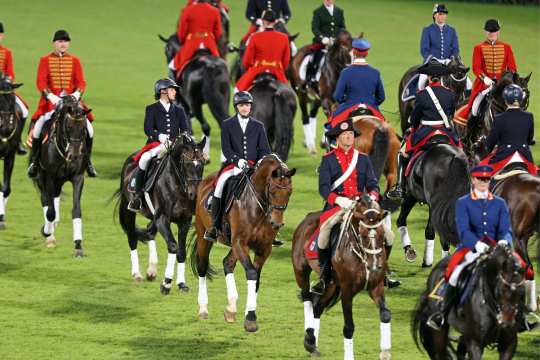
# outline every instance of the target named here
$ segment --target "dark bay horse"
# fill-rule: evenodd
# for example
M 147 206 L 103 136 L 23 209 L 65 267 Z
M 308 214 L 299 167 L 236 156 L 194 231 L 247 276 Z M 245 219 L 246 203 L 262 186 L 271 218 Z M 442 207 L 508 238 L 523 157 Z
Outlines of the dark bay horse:
M 141 212 L 144 217 L 152 221 L 145 229 L 139 229 L 136 224 L 136 214 L 128 209 L 128 204 L 131 197 L 128 186 L 133 173 L 137 166 L 132 155 L 128 157 L 123 166 L 121 174 L 120 187 L 116 194 L 120 197 L 118 207 L 120 223 L 128 238 L 132 263 L 131 272 L 133 280 L 139 283 L 144 278 L 140 275 L 137 248 L 138 241 L 148 242 L 149 248 L 149 264 L 147 270 L 147 280 L 154 280 L 157 275 L 157 255 L 155 241 L 155 235 L 158 230 L 167 243 L 168 256 L 164 279 L 160 287 L 162 294 L 168 294 L 172 286 L 175 264 L 178 263 L 177 284 L 180 291 L 188 291 L 185 278 L 186 238 L 195 208 L 195 203 L 198 185 L 202 179 L 204 164 L 203 150 L 205 143 L 205 138 L 199 144 L 188 134 L 182 133 L 175 139 L 159 162 L 153 165 L 157 172 L 153 186 L 145 192 L 145 198 Z M 178 243 L 171 230 L 171 223 L 175 223 L 178 228 Z
M 385 219 L 388 214 L 380 208 L 379 204 L 365 196 L 357 201 L 353 210 L 346 212 L 339 232 L 331 230 L 337 235 L 332 246 L 332 257 L 333 279 L 322 296 L 313 295 L 310 291 L 310 273 L 320 272 L 318 261 L 306 259 L 304 248 L 319 224 L 320 211 L 308 214 L 295 230 L 292 246 L 292 261 L 297 284 L 300 289 L 300 297 L 304 304 L 305 328 L 304 347 L 313 356 L 320 356 L 318 348 L 318 337 L 322 312 L 332 307 L 341 299 L 344 321 L 343 331 L 345 352 L 345 359 L 353 359 L 353 348 L 352 341 L 354 330 L 354 323 L 352 309 L 353 297 L 365 288 L 379 309 L 381 336 L 381 351 L 379 359 L 390 359 L 390 330 L 391 312 L 386 306 L 384 294 L 384 280 L 387 267 L 387 248 L 385 240 L 391 230 L 385 227 Z
M 268 73 L 262 73 L 255 79 L 253 87 L 250 90 L 254 100 L 253 107 L 253 114 L 254 118 L 262 122 L 265 126 L 269 142 L 273 150 L 283 161 L 287 161 L 294 136 L 294 129 L 293 122 L 296 112 L 297 106 L 295 93 L 289 85 L 279 81 L 272 75 Z
M 418 347 L 420 342 L 431 359 L 442 360 L 453 358 L 464 359 L 468 355 L 467 359 L 476 360 L 481 359 L 485 346 L 496 345 L 501 359 L 507 360 L 512 359 L 518 343 L 517 332 L 524 306 L 524 276 L 519 261 L 514 257 L 510 248 L 504 245 L 496 247 L 480 257 L 477 261 L 475 273 L 471 278 L 470 293 L 465 299 L 461 309 L 453 307 L 449 310 L 448 319 L 439 330 L 434 330 L 425 323 L 430 315 L 437 311 L 439 298 L 434 293 L 434 289 L 440 286 L 449 258 L 444 259 L 432 270 L 427 283 L 427 287 L 421 296 L 413 314 L 412 323 L 413 336 Z M 458 331 L 461 335 L 458 342 L 457 352 L 449 349 L 449 330 L 450 326 Z
M 258 161 L 251 175 L 242 174 L 246 185 L 240 196 L 233 199 L 229 211 L 222 216 L 228 224 L 227 228 L 230 229 L 230 243 L 229 236 L 221 234 L 217 240 L 232 248 L 223 260 L 227 291 L 228 304 L 225 311 L 225 321 L 236 322 L 236 304 L 238 297 L 234 277 L 234 271 L 237 261 L 241 263 L 246 273 L 247 281 L 247 297 L 244 327 L 247 332 L 254 332 L 258 330 L 256 311 L 257 296 L 260 285 L 260 277 L 263 266 L 272 251 L 272 243 L 280 229 L 284 224 L 284 215 L 292 190 L 292 179 L 297 169 L 290 169 L 276 154 L 269 154 Z M 192 269 L 199 277 L 199 318 L 204 319 L 208 318 L 208 298 L 206 281 L 215 273 L 209 263 L 209 256 L 213 243 L 203 239 L 204 232 L 211 224 L 211 219 L 205 204 L 211 191 L 217 174 L 215 172 L 203 180 L 198 188 L 195 226 L 197 239 L 192 243 L 191 259 Z M 248 254 L 250 250 L 254 252 L 253 262 Z
M 13 84 L 6 76 L 0 72 L 0 159 L 4 159 L 3 182 L 0 191 L 0 230 L 6 229 L 5 214 L 5 209 L 11 190 L 11 178 L 13 171 L 17 149 L 20 141 L 20 135 L 23 130 L 22 114 L 15 101 L 15 95 L 14 90 L 23 84 Z
M 407 261 L 415 261 L 416 254 L 409 237 L 407 226 L 407 218 L 414 205 L 419 202 L 427 204 L 429 209 L 429 215 L 425 231 L 425 240 L 426 244 L 423 262 L 422 266 L 431 266 L 433 262 L 433 257 L 435 233 L 439 235 L 442 248 L 442 258 L 448 254 L 450 245 L 457 246 L 459 239 L 455 223 L 455 203 L 457 199 L 470 191 L 470 184 L 467 158 L 461 148 L 438 142 L 437 136 L 432 139 L 433 143 L 415 160 L 406 181 L 406 194 L 401 206 L 400 213 L 396 223 L 399 230 Z
M 450 71 L 450 75 L 444 76 L 441 77 L 441 83 L 446 87 L 454 91 L 455 97 L 456 107 L 466 102 L 465 91 L 467 80 L 467 74 L 470 68 L 465 66 L 460 57 L 452 57 L 448 65 L 447 65 Z M 398 100 L 400 115 L 400 121 L 402 133 L 403 135 L 410 126 L 408 119 L 414 107 L 415 101 L 414 99 L 406 101 L 403 101 L 402 95 L 406 87 L 414 76 L 418 75 L 418 68 L 422 65 L 415 65 L 407 70 L 399 83 Z
M 83 257 L 82 238 L 82 225 L 81 198 L 84 182 L 84 173 L 89 160 L 86 141 L 87 137 L 86 116 L 91 110 L 85 110 L 81 104 L 73 96 L 63 96 L 52 117 L 46 124 L 44 139 L 39 156 L 40 164 L 35 182 L 40 191 L 45 223 L 41 231 L 47 242 L 47 247 L 56 247 L 54 232 L 60 218 L 60 196 L 63 185 L 70 180 L 73 186 L 73 197 L 72 219 L 73 225 L 74 257 Z

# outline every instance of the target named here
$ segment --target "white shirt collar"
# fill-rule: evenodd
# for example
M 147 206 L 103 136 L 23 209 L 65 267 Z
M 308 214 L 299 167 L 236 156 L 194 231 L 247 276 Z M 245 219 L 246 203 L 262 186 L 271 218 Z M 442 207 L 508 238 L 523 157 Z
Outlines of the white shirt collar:
M 248 123 L 250 118 L 249 117 L 245 118 L 238 114 L 237 117 L 239 121 L 239 123 L 241 127 L 243 132 L 245 133 L 246 129 Z
M 475 189 L 474 188 L 475 195 L 476 195 L 478 199 L 487 199 L 488 197 L 489 191 L 481 192 Z
M 367 64 L 367 62 L 365 58 L 354 58 L 352 62 L 352 64 Z
M 333 16 L 334 6 L 333 4 L 332 4 L 328 6 L 325 3 L 324 5 L 325 7 L 330 14 L 331 15 Z
M 170 102 L 164 102 L 163 100 L 159 99 L 159 101 L 166 111 L 169 112 L 169 111 L 171 104 Z

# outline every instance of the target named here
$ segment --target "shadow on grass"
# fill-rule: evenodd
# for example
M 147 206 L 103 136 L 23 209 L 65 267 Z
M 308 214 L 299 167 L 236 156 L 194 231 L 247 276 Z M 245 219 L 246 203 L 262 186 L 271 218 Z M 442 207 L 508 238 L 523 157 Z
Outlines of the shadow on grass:
M 137 356 L 144 358 L 177 359 L 211 359 L 217 357 L 222 357 L 227 352 L 229 348 L 237 348 L 237 343 L 233 342 L 228 342 L 208 339 L 203 336 L 199 337 L 194 337 L 180 336 L 176 338 L 168 338 L 152 336 L 141 336 L 128 341 L 127 344 L 131 350 L 135 352 Z
M 52 307 L 44 311 L 48 316 L 58 317 L 75 318 L 92 323 L 119 323 L 130 318 L 136 317 L 137 315 L 136 311 L 127 307 L 117 306 L 100 303 L 93 303 L 70 300 L 66 300 L 66 302 L 53 305 Z
M 12 271 L 16 271 L 21 268 L 19 267 L 21 266 L 9 263 L 0 262 L 0 274 L 5 274 Z

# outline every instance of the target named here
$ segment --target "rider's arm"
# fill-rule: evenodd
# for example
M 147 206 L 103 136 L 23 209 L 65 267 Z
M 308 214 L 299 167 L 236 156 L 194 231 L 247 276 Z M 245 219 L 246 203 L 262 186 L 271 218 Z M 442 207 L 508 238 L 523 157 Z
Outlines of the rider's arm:
M 258 154 L 257 158 L 260 159 L 265 156 L 271 153 L 272 152 L 267 136 L 264 125 L 261 125 L 260 128 L 258 140 L 257 145 L 257 150 Z
M 378 105 L 382 104 L 385 100 L 385 93 L 382 79 L 380 75 L 379 73 L 379 75 L 375 92 L 375 97 Z
M 38 67 L 37 78 L 36 82 L 37 88 L 44 97 L 46 97 L 50 91 L 48 87 L 49 74 L 48 61 L 47 57 L 40 58 L 40 62 Z
M 311 26 L 312 28 L 312 32 L 319 42 L 322 40 L 323 36 L 320 29 L 320 19 L 316 8 L 313 13 Z
M 236 163 L 240 159 L 234 152 L 231 145 L 231 136 L 228 124 L 223 123 L 226 125 L 222 127 L 221 134 L 221 142 L 222 150 L 223 154 L 226 159 L 227 163 Z
M 282 52 L 282 57 L 281 62 L 284 70 L 286 71 L 289 65 L 291 59 L 290 46 L 288 38 L 286 42 L 284 42 L 284 48 Z
M 491 152 L 497 144 L 499 140 L 500 134 L 500 132 L 498 124 L 498 118 L 495 118 L 493 125 L 485 141 L 486 151 Z
M 186 10 L 181 12 L 179 30 L 177 33 L 178 39 L 181 45 L 184 45 L 188 34 L 188 30 L 187 25 L 188 24 L 187 20 L 189 13 L 186 8 Z
M 250 68 L 253 64 L 254 63 L 255 47 L 255 42 L 253 38 L 251 38 L 246 47 L 245 53 L 242 60 L 244 66 L 246 70 Z
M 531 112 L 530 119 L 529 131 L 528 140 L 528 145 L 533 145 L 535 144 L 534 135 L 534 118 Z
M 342 10 L 340 10 L 338 11 L 342 14 L 341 15 L 340 19 L 336 25 L 337 29 L 338 27 L 338 31 L 337 33 L 341 32 L 339 31 L 343 31 L 346 29 L 344 13 Z M 337 11 L 337 9 L 338 8 L 334 7 L 334 11 Z
M 507 67 L 507 70 L 511 70 L 513 72 L 517 72 L 517 67 L 513 51 L 510 45 L 505 45 L 506 51 L 505 51 Z
M 337 193 L 331 191 L 332 182 L 331 175 L 330 157 L 331 155 L 327 155 L 322 158 L 321 164 L 319 168 L 319 193 L 330 205 L 334 206 L 335 199 L 338 197 Z
M 483 56 L 481 48 L 481 46 L 475 46 L 473 51 L 472 66 L 473 73 L 482 81 L 485 74 L 483 74 L 482 62 Z
M 5 61 L 6 75 L 11 78 L 12 81 L 14 81 L 15 77 L 13 66 L 13 62 L 12 55 L 11 51 L 7 50 L 9 51 L 5 51 L 5 56 L 6 54 Z
M 420 44 L 420 52 L 423 59 L 425 60 L 431 55 L 430 52 L 430 43 L 428 31 L 428 27 L 425 27 L 422 31 L 421 39 Z
M 457 230 L 458 230 L 458 236 L 461 244 L 473 251 L 475 250 L 475 244 L 479 239 L 478 237 L 471 228 L 470 215 L 466 203 L 466 198 L 461 198 L 456 201 L 455 217 Z
M 378 180 L 376 176 L 371 162 L 367 156 L 366 157 L 366 168 L 365 172 L 366 182 L 366 189 L 369 194 L 374 195 L 378 197 L 380 193 L 380 189 L 378 184 Z
M 497 241 L 506 240 L 511 247 L 512 245 L 512 230 L 509 212 L 506 202 L 501 198 L 500 201 L 500 206 L 498 214 L 498 219 L 496 239 L 493 239 Z
M 345 97 L 345 93 L 347 85 L 346 86 L 346 81 L 343 75 L 344 75 L 344 71 L 343 70 L 340 74 L 336 87 L 335 92 L 334 90 L 333 96 L 334 100 L 340 103 L 344 102 L 346 100 Z
M 184 132 L 184 131 L 190 134 L 191 136 L 192 132 L 191 123 L 185 112 L 184 108 L 180 105 L 173 105 L 177 107 L 179 119 L 180 127 L 179 126 L 180 132 Z
M 421 92 L 417 94 L 417 95 L 414 107 L 411 113 L 409 121 L 410 121 L 411 128 L 416 129 L 420 126 L 423 114 L 423 100 L 422 98 L 424 94 Z
M 74 57 L 76 58 L 73 58 L 73 67 L 74 75 L 73 80 L 74 86 L 74 90 L 78 90 L 81 94 L 85 91 L 86 87 L 86 82 L 85 80 L 82 66 L 78 58 Z
M 450 56 L 458 57 L 460 53 L 459 48 L 459 42 L 457 33 L 454 28 L 453 30 L 452 28 L 452 36 L 451 47 Z
M 213 35 L 214 33 L 214 39 L 216 42 L 216 44 L 222 35 L 222 26 L 221 15 L 219 11 L 220 10 L 216 11 L 216 21 L 214 24 Z
M 252 22 L 254 25 L 257 19 L 256 14 L 256 7 L 255 0 L 248 0 L 247 6 L 246 9 L 246 18 L 251 22 Z
M 158 137 L 158 132 L 155 127 L 155 124 L 154 113 L 152 110 L 152 106 L 150 105 L 146 107 L 144 125 L 144 131 L 147 136 L 148 137 L 153 141 L 157 141 Z

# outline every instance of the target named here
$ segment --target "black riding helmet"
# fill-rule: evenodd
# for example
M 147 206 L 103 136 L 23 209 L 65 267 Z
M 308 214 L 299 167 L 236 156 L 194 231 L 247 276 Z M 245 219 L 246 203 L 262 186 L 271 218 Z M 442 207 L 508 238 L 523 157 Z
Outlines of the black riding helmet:
M 168 78 L 162 78 L 164 79 L 160 79 L 155 83 L 154 88 L 155 99 L 159 99 L 162 90 L 170 88 L 173 88 L 178 89 L 179 87 L 176 83 L 176 82 Z
M 233 100 L 233 104 L 236 109 L 237 104 L 248 103 L 253 104 L 253 98 L 251 94 L 249 92 L 245 91 L 239 91 L 234 95 Z

